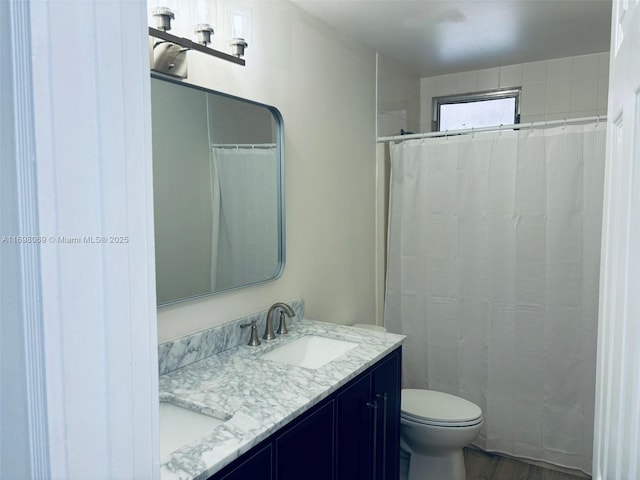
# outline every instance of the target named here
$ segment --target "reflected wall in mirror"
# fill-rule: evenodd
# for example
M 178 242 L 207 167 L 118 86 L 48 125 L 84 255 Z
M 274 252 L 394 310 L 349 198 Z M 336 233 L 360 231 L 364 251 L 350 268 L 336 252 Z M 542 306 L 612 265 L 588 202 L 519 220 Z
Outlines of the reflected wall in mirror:
M 162 305 L 272 280 L 281 274 L 284 264 L 283 154 L 282 142 L 283 130 L 281 117 L 276 108 L 155 76 L 151 78 L 156 277 L 157 302 Z

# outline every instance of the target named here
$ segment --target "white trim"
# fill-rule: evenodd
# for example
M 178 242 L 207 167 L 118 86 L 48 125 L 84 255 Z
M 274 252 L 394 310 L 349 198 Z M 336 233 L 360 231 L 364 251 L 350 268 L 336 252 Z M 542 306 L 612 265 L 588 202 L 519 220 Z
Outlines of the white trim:
M 4 101 L 2 122 L 8 121 L 9 127 L 2 127 L 2 179 L 3 201 L 2 236 L 9 235 L 9 240 L 2 243 L 2 335 L 2 394 L 0 416 L 3 420 L 2 457 L 0 461 L 0 477 L 13 478 L 21 477 L 48 478 L 49 472 L 45 378 L 43 316 L 39 301 L 41 292 L 39 278 L 40 266 L 38 245 L 34 243 L 16 243 L 10 239 L 36 236 L 38 223 L 36 170 L 34 162 L 35 142 L 33 124 L 33 101 L 29 87 L 31 83 L 31 55 L 29 25 L 29 3 L 16 0 L 10 0 L 0 7 L 7 23 L 1 25 L 0 42 L 9 54 L 3 55 L 2 81 Z
M 640 300 L 637 294 L 640 283 L 640 229 L 637 219 L 640 212 L 640 159 L 638 155 L 638 140 L 640 136 L 640 67 L 637 61 L 637 47 L 640 42 L 640 6 L 638 1 L 614 0 L 613 7 L 608 109 L 611 120 L 608 125 L 602 241 L 598 343 L 598 359 L 596 377 L 593 478 L 598 480 L 637 479 L 640 474 L 640 377 L 637 372 L 640 361 Z
M 376 152 L 374 200 L 374 229 L 374 263 L 375 281 L 374 286 L 375 316 L 375 325 L 384 326 L 384 309 L 386 261 L 386 240 L 385 235 L 387 220 L 385 213 L 387 182 L 385 169 L 386 161 L 386 147 L 376 145 Z M 379 112 L 380 78 L 380 53 L 376 50 L 375 65 L 375 103 L 376 107 L 375 124 L 375 135 L 379 134 Z
M 46 478 L 49 473 L 49 464 L 47 438 L 47 422 L 45 376 L 44 327 L 41 307 L 40 260 L 38 244 L 21 244 L 21 277 L 22 307 L 25 341 L 25 374 L 29 420 L 30 454 L 31 473 L 34 478 Z M 37 187 L 36 167 L 33 161 L 35 155 L 34 108 L 31 90 L 25 87 L 31 84 L 32 74 L 30 62 L 31 50 L 29 30 L 29 3 L 12 0 L 10 5 L 12 29 L 14 36 L 14 83 L 17 87 L 14 92 L 14 113 L 16 120 L 16 150 L 19 233 L 26 235 L 36 235 L 38 230 Z
M 274 143 L 266 143 L 262 144 L 211 144 L 211 148 L 237 149 L 243 148 L 244 149 L 268 149 L 275 148 L 278 146 Z
M 12 0 L 15 4 L 25 3 L 31 10 L 29 18 L 18 27 L 19 34 L 31 38 L 31 55 L 26 61 L 34 74 L 24 88 L 33 98 L 32 119 L 35 130 L 35 154 L 29 159 L 37 174 L 36 191 L 27 194 L 27 201 L 37 202 L 37 233 L 49 240 L 40 247 L 40 268 L 28 266 L 42 292 L 29 291 L 24 300 L 28 308 L 41 305 L 44 347 L 32 346 L 45 359 L 47 397 L 34 392 L 34 400 L 46 401 L 49 434 L 44 444 L 49 454 L 47 478 L 159 478 L 157 379 L 158 375 L 154 267 L 148 40 L 146 26 L 146 1 L 93 2 L 88 0 L 53 0 L 49 2 Z M 109 236 L 127 237 L 127 243 L 73 244 L 53 241 L 59 236 L 78 236 L 84 237 Z

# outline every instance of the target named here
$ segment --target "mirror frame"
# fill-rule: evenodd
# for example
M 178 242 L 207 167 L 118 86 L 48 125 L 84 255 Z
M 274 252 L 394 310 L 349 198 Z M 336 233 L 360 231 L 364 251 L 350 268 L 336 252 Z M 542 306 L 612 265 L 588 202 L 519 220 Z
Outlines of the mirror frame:
M 211 93 L 219 96 L 264 108 L 270 111 L 276 123 L 276 133 L 275 137 L 277 160 L 277 183 L 278 193 L 277 197 L 278 225 L 277 229 L 278 239 L 278 264 L 274 275 L 266 279 L 229 288 L 202 293 L 157 304 L 158 308 L 228 292 L 273 281 L 282 276 L 286 262 L 285 180 L 284 135 L 284 123 L 282 115 L 276 107 L 226 93 L 188 83 L 167 75 L 152 71 L 150 78 L 172 83 L 178 86 L 198 90 L 204 93 Z M 155 215 L 154 217 L 154 265 L 155 263 Z

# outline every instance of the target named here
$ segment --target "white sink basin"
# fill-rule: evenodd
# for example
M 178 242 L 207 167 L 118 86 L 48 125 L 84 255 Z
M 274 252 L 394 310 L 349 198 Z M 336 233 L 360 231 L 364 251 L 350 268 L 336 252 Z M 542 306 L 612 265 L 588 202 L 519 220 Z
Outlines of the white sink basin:
M 171 403 L 162 401 L 159 406 L 160 426 L 160 459 L 162 464 L 169 460 L 171 453 L 185 445 L 201 438 L 211 432 L 217 426 L 226 421 L 191 410 Z
M 261 358 L 274 361 L 307 368 L 312 369 L 317 369 L 336 359 L 357 346 L 358 343 L 337 339 L 315 335 L 307 335 L 288 343 L 287 343 L 264 354 Z

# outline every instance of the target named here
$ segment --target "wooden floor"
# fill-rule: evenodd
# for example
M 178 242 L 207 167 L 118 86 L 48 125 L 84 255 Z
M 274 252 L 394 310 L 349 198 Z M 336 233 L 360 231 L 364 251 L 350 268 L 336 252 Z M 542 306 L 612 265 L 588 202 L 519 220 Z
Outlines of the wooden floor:
M 465 448 L 464 452 L 467 480 L 583 480 L 590 477 L 572 475 L 522 462 L 509 458 L 487 453 L 474 449 Z

